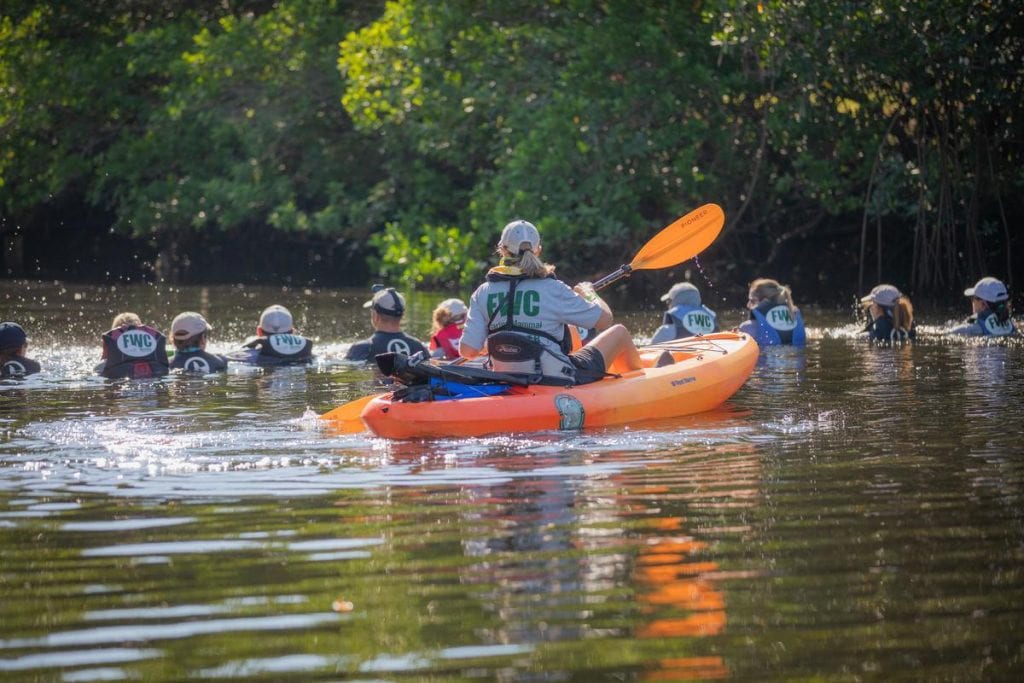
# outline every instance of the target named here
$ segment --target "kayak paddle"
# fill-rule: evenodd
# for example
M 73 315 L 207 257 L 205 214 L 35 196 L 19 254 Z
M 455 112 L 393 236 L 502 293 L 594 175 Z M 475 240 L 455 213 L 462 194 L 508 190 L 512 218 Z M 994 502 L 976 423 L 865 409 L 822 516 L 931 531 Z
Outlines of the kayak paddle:
M 360 417 L 363 408 L 373 399 L 387 394 L 378 394 L 376 395 L 369 395 L 346 403 L 320 416 L 322 420 L 329 422 L 332 431 L 345 434 L 358 433 L 364 431 L 365 427 Z
M 678 219 L 663 229 L 644 245 L 629 264 L 625 264 L 612 273 L 592 283 L 595 292 L 629 275 L 635 270 L 667 268 L 676 265 L 696 256 L 710 245 L 717 237 L 724 225 L 724 212 L 717 204 L 706 204 Z

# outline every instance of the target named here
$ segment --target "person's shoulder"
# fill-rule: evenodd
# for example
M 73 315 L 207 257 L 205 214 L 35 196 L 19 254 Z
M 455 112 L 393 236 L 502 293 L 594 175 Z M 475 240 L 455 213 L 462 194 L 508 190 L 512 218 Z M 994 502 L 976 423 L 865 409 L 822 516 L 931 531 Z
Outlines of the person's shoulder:
M 37 373 L 41 371 L 41 365 L 36 361 L 32 359 L 20 356 L 12 358 L 0 365 L 0 377 L 5 379 L 18 378 Z
M 556 291 L 565 294 L 569 294 L 574 296 L 578 296 L 575 291 L 570 285 L 556 277 L 545 277 L 526 280 L 526 282 L 533 284 L 538 288 Z
M 676 334 L 675 325 L 663 324 L 654 332 L 650 344 L 656 344 L 669 341 L 675 339 Z
M 365 360 L 369 357 L 369 353 L 372 345 L 372 339 L 367 339 L 352 344 L 348 350 L 345 357 L 346 360 Z

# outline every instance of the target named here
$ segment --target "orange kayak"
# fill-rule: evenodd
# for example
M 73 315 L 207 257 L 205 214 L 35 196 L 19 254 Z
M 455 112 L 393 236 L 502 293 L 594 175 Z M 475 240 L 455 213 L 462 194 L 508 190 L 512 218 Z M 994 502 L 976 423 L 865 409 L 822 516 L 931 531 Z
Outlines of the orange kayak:
M 578 430 L 629 424 L 644 420 L 670 418 L 712 410 L 732 396 L 748 379 L 758 359 L 758 345 L 751 336 L 724 332 L 679 340 L 641 349 L 646 368 L 584 385 L 565 387 L 535 385 L 512 387 L 502 395 L 412 403 L 394 399 L 394 394 L 386 394 L 370 399 L 360 414 L 361 421 L 377 436 L 394 439 L 471 436 L 553 430 Z M 667 350 L 674 362 L 657 366 Z

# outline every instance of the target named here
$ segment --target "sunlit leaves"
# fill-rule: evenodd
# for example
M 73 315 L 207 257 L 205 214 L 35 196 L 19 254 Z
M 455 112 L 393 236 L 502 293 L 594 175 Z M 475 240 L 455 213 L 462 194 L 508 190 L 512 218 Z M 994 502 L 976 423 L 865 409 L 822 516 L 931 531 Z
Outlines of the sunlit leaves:
M 403 227 L 389 222 L 384 231 L 375 235 L 372 240 L 379 253 L 379 258 L 375 258 L 373 263 L 380 277 L 400 282 L 406 287 L 427 288 L 458 288 L 465 291 L 475 286 L 483 274 L 486 262 L 473 256 L 480 251 L 481 242 L 478 236 L 469 231 L 463 231 L 456 227 L 430 226 Z

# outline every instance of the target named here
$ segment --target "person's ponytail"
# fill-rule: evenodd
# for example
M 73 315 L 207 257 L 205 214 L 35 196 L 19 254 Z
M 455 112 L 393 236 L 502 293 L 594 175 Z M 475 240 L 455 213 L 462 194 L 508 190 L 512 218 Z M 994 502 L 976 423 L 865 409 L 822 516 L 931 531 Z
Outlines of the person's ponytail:
M 512 259 L 513 262 L 518 262 L 518 266 L 524 275 L 530 278 L 543 278 L 547 277 L 555 271 L 554 265 L 546 264 L 532 251 L 523 249 L 517 257 Z
M 892 315 L 893 321 L 893 329 L 909 333 L 913 325 L 913 308 L 910 299 L 906 296 L 901 296 L 897 301 L 893 307 Z
M 787 307 L 791 316 L 795 315 L 795 306 L 790 288 L 786 285 L 779 285 L 779 298 Z
M 988 303 L 989 307 L 993 312 L 997 320 L 1001 324 L 1005 324 L 1010 318 L 1011 313 L 1010 309 L 1009 300 L 1005 300 L 1000 302 Z

